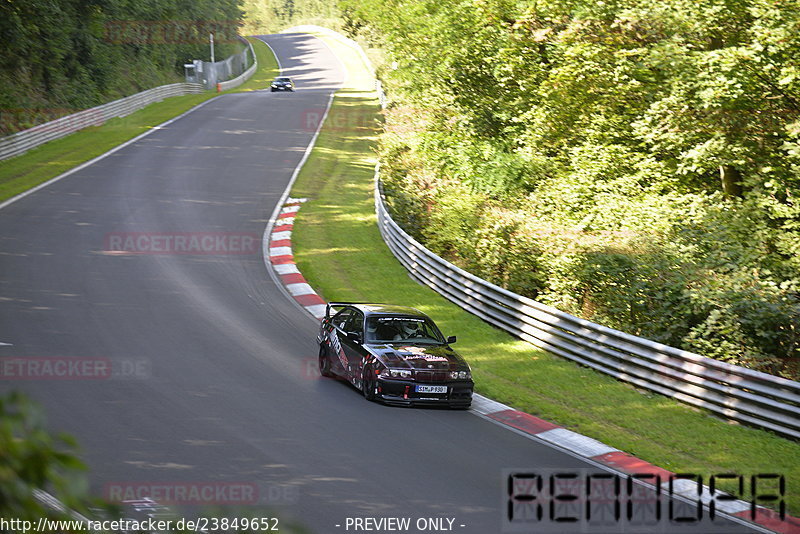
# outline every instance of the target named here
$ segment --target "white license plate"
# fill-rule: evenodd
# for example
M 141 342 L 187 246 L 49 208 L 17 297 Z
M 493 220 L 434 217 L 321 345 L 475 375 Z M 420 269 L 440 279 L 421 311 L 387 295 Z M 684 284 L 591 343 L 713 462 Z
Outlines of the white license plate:
M 414 390 L 418 393 L 437 393 L 442 394 L 447 393 L 448 389 L 447 386 L 440 386 L 420 385 L 416 385 Z

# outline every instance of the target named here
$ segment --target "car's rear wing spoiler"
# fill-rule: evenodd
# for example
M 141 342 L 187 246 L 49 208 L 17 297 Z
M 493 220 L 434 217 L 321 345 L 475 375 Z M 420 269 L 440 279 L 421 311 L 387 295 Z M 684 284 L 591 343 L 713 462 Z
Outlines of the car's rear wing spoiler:
M 328 302 L 326 306 L 326 308 L 325 319 L 329 318 L 330 314 L 331 308 L 348 306 L 349 305 L 357 304 L 359 303 L 351 302 Z

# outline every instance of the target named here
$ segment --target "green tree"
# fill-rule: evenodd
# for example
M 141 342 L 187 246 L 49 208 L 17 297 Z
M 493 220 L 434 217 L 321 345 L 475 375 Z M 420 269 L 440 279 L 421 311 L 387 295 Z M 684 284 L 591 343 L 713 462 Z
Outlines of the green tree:
M 380 149 L 385 185 L 399 221 L 436 251 L 478 275 L 576 314 L 708 355 L 789 376 L 798 376 L 800 305 L 800 81 L 800 7 L 797 0 L 672 0 L 656 3 L 634 0 L 519 3 L 511 0 L 429 0 L 407 3 L 394 0 L 339 0 L 348 27 L 386 49 L 386 63 L 378 68 L 391 99 Z
M 3 52 L 0 56 L 0 135 L 4 135 L 57 117 L 156 86 L 182 80 L 184 62 L 191 59 L 208 59 L 208 34 L 211 30 L 217 35 L 217 57 L 227 57 L 243 47 L 235 40 L 242 15 L 237 0 L 158 0 L 143 3 L 124 0 L 30 0 L 0 3 L 0 31 Z

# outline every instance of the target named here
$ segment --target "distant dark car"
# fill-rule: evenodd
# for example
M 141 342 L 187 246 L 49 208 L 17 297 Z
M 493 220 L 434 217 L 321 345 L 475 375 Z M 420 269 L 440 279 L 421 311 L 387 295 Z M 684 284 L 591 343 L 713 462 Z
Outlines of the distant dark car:
M 368 400 L 400 405 L 438 405 L 464 409 L 470 407 L 474 386 L 470 369 L 466 361 L 448 345 L 456 341 L 455 335 L 446 339 L 428 316 L 414 308 L 381 304 L 333 302 L 328 304 L 317 340 L 319 344 L 319 370 L 323 376 L 340 378 L 347 381 L 363 393 Z
M 278 77 L 273 80 L 270 88 L 271 92 L 280 91 L 294 91 L 294 84 L 290 77 Z

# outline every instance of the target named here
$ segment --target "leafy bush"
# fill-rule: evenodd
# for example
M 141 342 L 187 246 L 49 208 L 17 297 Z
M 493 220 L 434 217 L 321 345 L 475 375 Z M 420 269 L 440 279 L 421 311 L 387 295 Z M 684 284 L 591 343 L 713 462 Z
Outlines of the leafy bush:
M 351 26 L 380 41 L 393 68 L 382 68 L 391 99 L 380 151 L 387 191 L 397 220 L 433 250 L 483 278 L 587 319 L 713 357 L 797 379 L 800 359 L 800 81 L 800 2 L 671 0 L 655 4 L 641 0 L 519 3 L 508 1 L 425 0 L 400 6 L 386 0 L 340 0 Z
M 78 476 L 85 468 L 75 455 L 75 441 L 66 436 L 53 437 L 44 429 L 41 412 L 26 398 L 18 393 L 11 393 L 0 397 L 0 449 L 3 453 L 0 457 L 0 516 L 35 522 L 43 517 L 54 518 L 65 518 L 63 514 L 48 508 L 35 498 L 34 490 L 46 490 L 54 493 L 68 506 L 77 506 L 85 488 L 85 481 Z

